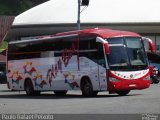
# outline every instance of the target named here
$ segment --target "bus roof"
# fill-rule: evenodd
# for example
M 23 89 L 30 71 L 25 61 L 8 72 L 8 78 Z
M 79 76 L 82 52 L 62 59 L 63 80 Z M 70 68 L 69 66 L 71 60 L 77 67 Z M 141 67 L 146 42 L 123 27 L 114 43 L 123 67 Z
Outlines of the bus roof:
M 115 30 L 103 28 L 95 28 L 93 29 L 88 29 L 76 31 L 65 32 L 56 34 L 56 36 L 61 36 L 65 35 L 78 34 L 82 35 L 85 34 L 94 34 L 103 38 L 107 38 L 118 37 L 124 37 L 129 36 L 136 37 L 140 37 L 140 35 L 136 33 L 132 32 L 125 31 Z
M 12 44 L 21 43 L 31 42 L 43 40 L 49 40 L 57 38 L 66 37 L 79 35 L 82 36 L 84 35 L 85 37 L 86 34 L 91 35 L 93 35 L 101 37 L 105 39 L 107 38 L 120 37 L 128 37 L 126 36 L 135 37 L 142 37 L 139 34 L 132 32 L 125 31 L 115 30 L 103 28 L 96 28 L 92 29 L 88 29 L 73 31 L 58 33 L 54 35 L 38 36 L 32 38 L 28 40 L 25 40 L 13 41 L 8 44 Z

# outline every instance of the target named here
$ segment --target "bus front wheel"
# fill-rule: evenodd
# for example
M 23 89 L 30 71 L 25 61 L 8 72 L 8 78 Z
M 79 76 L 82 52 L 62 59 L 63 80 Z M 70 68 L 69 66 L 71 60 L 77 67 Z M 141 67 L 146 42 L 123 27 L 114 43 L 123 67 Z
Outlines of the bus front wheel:
M 93 88 L 91 83 L 86 77 L 85 80 L 82 81 L 81 85 L 82 95 L 86 97 L 91 97 L 97 94 L 99 92 L 95 92 L 94 93 Z
M 31 81 L 32 80 L 27 79 L 25 82 L 24 86 L 26 93 L 26 94 L 30 96 L 30 95 L 34 95 L 34 90 L 33 85 Z
M 127 95 L 130 91 L 130 90 L 126 91 L 117 91 L 116 93 L 121 96 L 123 96 Z

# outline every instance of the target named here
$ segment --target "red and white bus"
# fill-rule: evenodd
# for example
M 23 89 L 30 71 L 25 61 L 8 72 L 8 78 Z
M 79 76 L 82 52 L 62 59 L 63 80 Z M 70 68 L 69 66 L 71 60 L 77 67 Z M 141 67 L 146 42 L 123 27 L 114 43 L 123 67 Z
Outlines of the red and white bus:
M 56 95 L 61 95 L 66 94 L 68 90 L 81 90 L 84 96 L 92 96 L 96 94 L 101 91 L 109 91 L 109 93 L 117 93 L 120 95 L 124 95 L 128 94 L 130 90 L 140 89 L 144 89 L 150 87 L 150 75 L 148 66 L 148 62 L 144 46 L 144 39 L 149 41 L 148 42 L 153 52 L 155 49 L 152 41 L 145 38 L 136 33 L 116 30 L 95 28 L 96 29 L 90 29 L 60 33 L 54 35 L 32 38 L 34 39 L 16 41 L 10 42 L 8 48 L 8 58 L 7 65 L 8 75 L 7 73 L 8 81 L 8 87 L 13 90 L 25 90 L 27 95 L 31 95 L 38 94 L 43 91 L 54 91 Z

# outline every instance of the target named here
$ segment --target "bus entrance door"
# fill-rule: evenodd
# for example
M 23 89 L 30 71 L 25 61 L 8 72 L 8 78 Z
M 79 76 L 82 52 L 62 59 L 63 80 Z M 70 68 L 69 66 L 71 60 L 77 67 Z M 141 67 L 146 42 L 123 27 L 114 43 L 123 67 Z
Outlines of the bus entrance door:
M 97 49 L 98 62 L 99 66 L 98 64 L 98 70 L 99 84 L 100 90 L 107 90 L 107 84 L 106 69 L 105 54 L 104 53 L 103 44 L 102 43 L 98 43 L 98 51 Z

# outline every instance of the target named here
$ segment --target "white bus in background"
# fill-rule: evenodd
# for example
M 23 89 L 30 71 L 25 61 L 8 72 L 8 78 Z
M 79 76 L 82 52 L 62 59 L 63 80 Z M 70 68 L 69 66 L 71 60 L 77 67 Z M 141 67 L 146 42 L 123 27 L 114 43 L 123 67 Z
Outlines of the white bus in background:
M 136 33 L 107 29 L 103 29 L 98 28 L 94 29 L 89 29 L 78 31 L 74 31 L 56 34 L 56 35 L 45 36 L 27 40 L 10 42 L 8 48 L 7 72 L 8 83 L 8 87 L 13 90 L 25 90 L 27 95 L 34 95 L 44 91 L 54 91 L 55 94 L 60 95 L 65 95 L 68 90 L 81 90 L 84 96 L 92 96 L 97 95 L 98 92 L 103 91 L 109 91 L 109 93 L 117 93 L 120 95 L 124 95 L 128 94 L 131 90 L 148 88 L 150 85 L 150 76 L 148 66 L 148 62 L 143 42 L 143 37 Z M 150 40 L 147 41 L 150 45 L 153 52 L 154 50 L 154 46 Z

